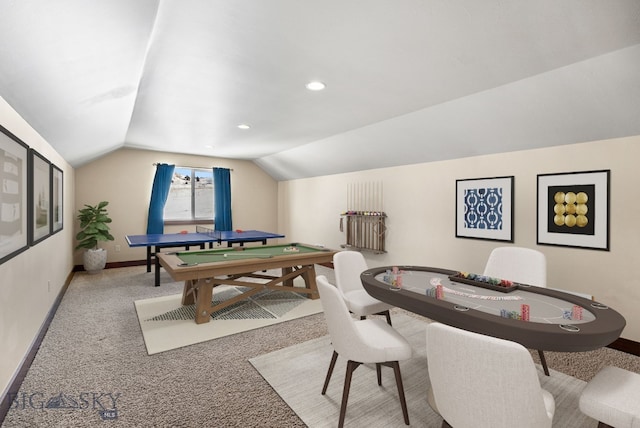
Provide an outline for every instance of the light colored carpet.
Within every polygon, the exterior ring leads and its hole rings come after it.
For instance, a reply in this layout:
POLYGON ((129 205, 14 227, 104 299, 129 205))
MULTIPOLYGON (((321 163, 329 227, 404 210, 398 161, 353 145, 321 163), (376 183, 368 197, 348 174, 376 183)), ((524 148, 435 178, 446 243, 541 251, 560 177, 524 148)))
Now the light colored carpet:
MULTIPOLYGON (((19 401, 12 404, 1 428, 43 427, 80 428, 97 426, 110 427, 223 427, 228 428, 267 427, 305 428, 305 424, 263 378, 248 360, 288 347, 326 336, 327 330, 323 313, 148 356, 133 301, 181 293, 184 284, 172 280, 163 269, 161 287, 153 287, 153 273, 147 273, 145 265, 105 270, 96 276, 80 272, 75 274, 18 393, 19 401), (78 398, 88 393, 97 396, 106 407, 108 394, 117 395, 117 420, 104 421, 99 413, 101 407, 91 399, 88 406, 78 398), (39 402, 61 394, 74 397, 83 405, 76 409, 42 408, 39 402)), ((594 351, 575 353, 544 352, 550 367, 585 381, 591 379, 602 366, 612 365, 640 373, 640 358, 607 348, 594 351)), ((309 382, 315 403, 327 400, 319 395, 330 356, 329 346, 320 346, 325 353, 313 364, 301 362, 321 369, 321 381, 299 377, 294 379, 292 389, 309 382)), ((334 373, 331 387, 332 400, 340 400, 340 389, 344 375, 343 367, 334 373)), ((395 308, 391 313, 394 320, 401 314, 424 322, 422 317, 395 308)), ((391 391, 394 387, 392 375, 385 370, 383 386, 391 391)), ((317 265, 317 273, 325 275, 334 283, 333 270, 317 265)), ((412 426, 421 426, 416 411, 410 410, 412 426)), ((299 360, 292 359, 290 368, 300 373, 299 360)), ((368 369, 361 367, 355 373, 354 383, 368 369)), ((374 380, 366 385, 374 392, 379 390, 374 380)), ((402 362, 405 384, 410 372, 402 362)), ((404 426, 402 419, 394 417, 395 426, 404 426)), ((583 428, 595 428, 598 424, 594 421, 583 428)), ((531 350, 535 362, 538 351, 531 350)), ((332 421, 337 426, 337 414, 332 421)), ((423 377, 421 370, 415 377, 423 377)))
MULTIPOLYGON (((308 427, 334 427, 338 421, 346 363, 343 358, 338 358, 326 395, 322 396, 321 391, 333 349, 328 335, 250 359, 251 363, 308 427)), ((374 365, 362 365, 354 373, 346 414, 345 427, 375 427, 404 426, 393 371, 383 366, 383 386, 378 388, 374 365)), ((411 426, 430 427, 441 427, 442 419, 426 403, 426 392, 429 385, 426 355, 425 334, 426 322, 401 314, 393 314, 392 319, 393 325, 413 346, 414 358, 400 363, 411 426)), ((587 383, 553 370, 550 377, 544 376, 542 369, 538 366, 542 387, 552 393, 556 401, 556 411, 553 427, 580 428, 596 426, 597 422, 581 413, 578 407, 579 395, 587 383)))
MULTIPOLYGON (((134 303, 148 354, 150 355, 247 331, 268 326, 322 312, 320 299, 312 300, 297 293, 267 290, 250 297, 213 314, 209 323, 196 324, 194 320, 195 314, 195 305, 181 305, 182 294, 178 294, 134 301, 134 303)), ((214 302, 224 301, 240 294, 243 287, 219 286, 214 289, 214 302)))

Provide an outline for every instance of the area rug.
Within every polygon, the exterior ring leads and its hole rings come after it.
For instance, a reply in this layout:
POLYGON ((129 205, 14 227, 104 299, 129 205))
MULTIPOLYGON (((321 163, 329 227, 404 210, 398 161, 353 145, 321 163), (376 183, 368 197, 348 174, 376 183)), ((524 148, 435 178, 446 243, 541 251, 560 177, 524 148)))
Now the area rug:
MULTIPOLYGON (((343 358, 338 358, 326 395, 320 395, 332 353, 329 335, 250 359, 251 363, 280 396, 302 420, 310 428, 336 426, 338 421, 346 363, 343 358)), ((392 369, 383 367, 381 388, 377 385, 375 365, 361 365, 354 373, 345 420, 345 427, 375 427, 404 426, 402 414, 392 369)), ((414 351, 414 358, 400 363, 411 426, 440 428, 443 420, 427 404, 426 396, 429 384, 426 354, 426 322, 400 314, 392 314, 393 325, 410 343, 414 351)), ((546 377, 538 365, 538 370, 542 387, 555 397, 556 409, 553 426, 565 428, 596 426, 596 422, 580 412, 578 405, 579 396, 585 386, 585 382, 550 369, 551 376, 546 377)))
MULTIPOLYGON (((136 301, 134 303, 148 354, 150 355, 234 334, 275 324, 322 312, 321 299, 311 300, 301 293, 266 290, 212 314, 209 323, 195 324, 195 305, 181 305, 182 294, 178 294, 136 301)), ((214 290, 214 303, 228 300, 244 291, 244 287, 220 286, 214 290)))

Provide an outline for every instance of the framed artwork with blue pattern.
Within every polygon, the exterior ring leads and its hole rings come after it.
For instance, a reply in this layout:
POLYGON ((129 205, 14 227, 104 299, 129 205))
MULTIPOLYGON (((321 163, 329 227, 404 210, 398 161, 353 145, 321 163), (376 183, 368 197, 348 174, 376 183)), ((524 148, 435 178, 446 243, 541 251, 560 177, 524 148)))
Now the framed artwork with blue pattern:
POLYGON ((456 180, 456 237, 498 241, 513 242, 513 233, 514 219, 513 215, 514 193, 514 176, 505 176, 505 177, 462 179, 456 180))

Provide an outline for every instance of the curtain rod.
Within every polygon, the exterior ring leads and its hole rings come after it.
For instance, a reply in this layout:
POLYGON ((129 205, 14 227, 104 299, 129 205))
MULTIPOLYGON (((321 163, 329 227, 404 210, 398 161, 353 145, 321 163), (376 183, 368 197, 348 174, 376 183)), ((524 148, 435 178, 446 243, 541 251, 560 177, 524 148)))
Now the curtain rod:
MULTIPOLYGON (((181 165, 179 167, 185 168, 196 169, 206 170, 214 168, 216 168, 215 166, 211 167, 198 167, 181 165)), ((156 166, 160 163, 154 163, 151 165, 156 166)), ((228 169, 233 172, 233 168, 226 168, 228 169)))

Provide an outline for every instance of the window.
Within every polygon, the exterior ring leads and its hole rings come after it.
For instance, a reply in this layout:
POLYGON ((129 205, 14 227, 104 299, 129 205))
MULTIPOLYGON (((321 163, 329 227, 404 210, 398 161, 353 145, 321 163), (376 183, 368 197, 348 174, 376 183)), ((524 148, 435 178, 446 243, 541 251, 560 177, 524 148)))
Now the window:
POLYGON ((183 167, 176 166, 173 177, 164 211, 164 216, 165 222, 195 222, 202 221, 211 222, 214 218, 214 197, 213 174, 212 170, 183 167))

